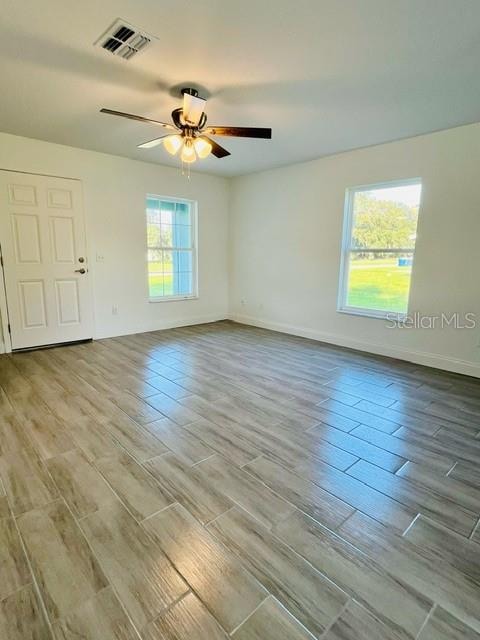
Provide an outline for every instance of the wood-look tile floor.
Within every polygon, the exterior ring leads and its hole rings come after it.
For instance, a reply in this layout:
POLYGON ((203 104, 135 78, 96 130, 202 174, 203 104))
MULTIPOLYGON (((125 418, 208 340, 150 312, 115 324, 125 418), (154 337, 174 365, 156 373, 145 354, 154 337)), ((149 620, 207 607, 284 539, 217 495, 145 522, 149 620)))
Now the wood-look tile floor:
POLYGON ((147 333, 0 357, 0 639, 5 640, 282 640, 480 640, 480 381, 251 327, 222 323, 147 333))

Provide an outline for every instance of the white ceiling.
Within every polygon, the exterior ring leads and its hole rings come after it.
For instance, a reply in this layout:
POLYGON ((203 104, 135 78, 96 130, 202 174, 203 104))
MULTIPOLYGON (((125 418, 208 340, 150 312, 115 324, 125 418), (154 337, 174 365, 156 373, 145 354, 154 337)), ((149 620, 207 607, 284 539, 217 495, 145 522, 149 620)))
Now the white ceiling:
POLYGON ((209 158, 196 164, 195 169, 229 176, 238 175, 480 120, 480 0, 83 0, 79 3, 62 0, 4 0, 0 25, 0 131, 176 166, 180 162, 160 148, 138 151, 136 145, 162 133, 156 127, 99 114, 101 106, 169 121, 171 110, 180 104, 171 88, 191 84, 205 88, 200 94, 209 97, 207 109, 210 124, 273 127, 272 141, 217 138, 233 155, 224 159, 209 158), (115 58, 92 44, 118 16, 158 37, 158 42, 129 62, 115 58))

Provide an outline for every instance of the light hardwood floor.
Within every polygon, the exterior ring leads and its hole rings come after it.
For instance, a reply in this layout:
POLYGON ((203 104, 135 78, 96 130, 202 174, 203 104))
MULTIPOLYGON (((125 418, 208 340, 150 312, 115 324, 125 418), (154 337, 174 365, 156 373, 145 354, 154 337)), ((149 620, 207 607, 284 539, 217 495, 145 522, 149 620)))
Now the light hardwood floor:
POLYGON ((0 639, 5 640, 264 640, 480 640, 480 381, 233 323, 221 323, 147 333, 0 357, 0 639))

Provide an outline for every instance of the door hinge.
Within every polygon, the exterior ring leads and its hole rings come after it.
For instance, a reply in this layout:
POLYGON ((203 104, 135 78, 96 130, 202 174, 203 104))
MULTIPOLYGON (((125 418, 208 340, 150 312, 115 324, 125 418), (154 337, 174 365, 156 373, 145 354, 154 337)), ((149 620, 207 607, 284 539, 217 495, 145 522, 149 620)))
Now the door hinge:
POLYGON ((3 269, 3 258, 0 254, 0 265, 3 269))
POLYGON ((11 327, 9 322, 7 326, 9 334, 11 335, 11 327))

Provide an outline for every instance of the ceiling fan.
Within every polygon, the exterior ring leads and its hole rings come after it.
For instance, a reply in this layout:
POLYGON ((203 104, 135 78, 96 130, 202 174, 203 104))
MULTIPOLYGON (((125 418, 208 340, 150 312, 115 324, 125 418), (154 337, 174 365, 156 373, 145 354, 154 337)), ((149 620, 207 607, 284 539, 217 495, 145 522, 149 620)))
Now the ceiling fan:
POLYGON ((204 110, 207 100, 198 96, 198 90, 191 88, 185 88, 180 91, 183 95, 183 106, 172 111, 173 124, 166 123, 140 116, 104 108, 99 111, 104 113, 156 125, 175 132, 174 134, 167 134, 138 145, 138 148, 147 149, 152 148, 163 143, 165 148, 170 154, 175 155, 181 148, 181 158, 183 162, 190 163, 195 162, 197 158, 205 158, 211 153, 218 158, 228 157, 231 153, 208 136, 227 136, 272 139, 272 129, 266 128, 215 126, 206 126, 207 116, 204 110))

